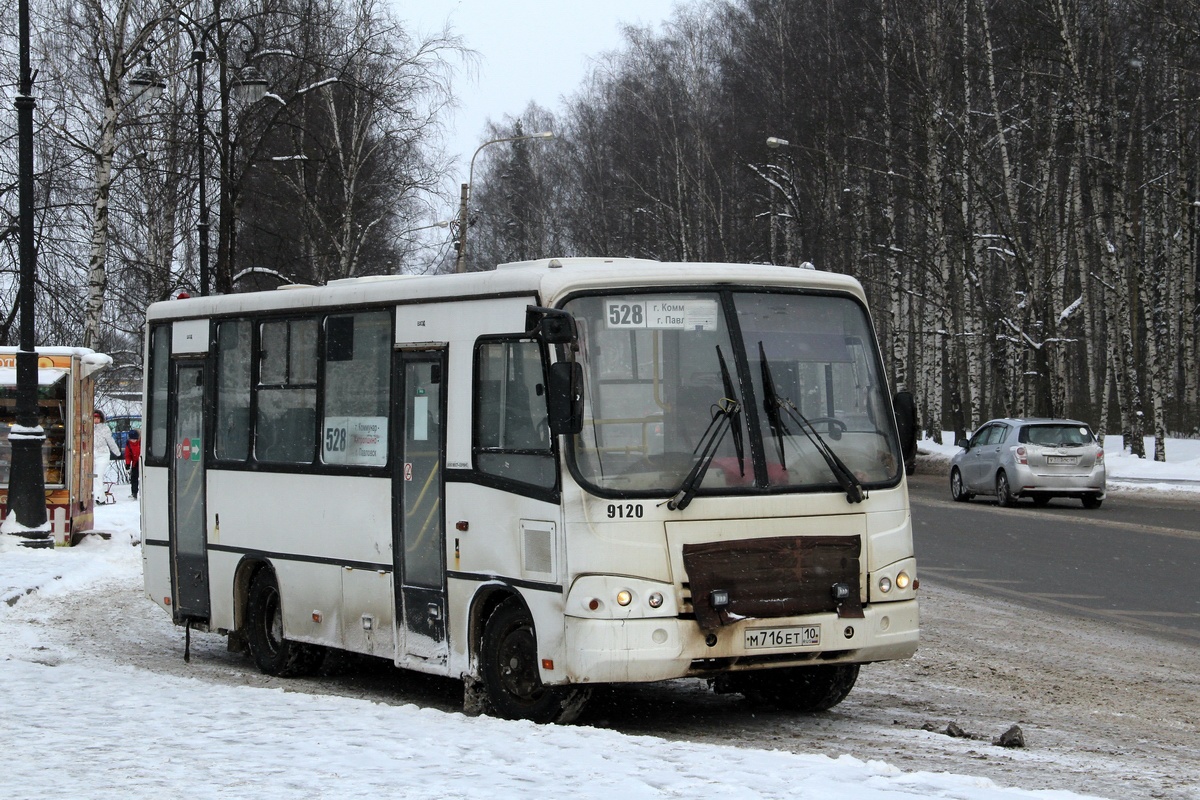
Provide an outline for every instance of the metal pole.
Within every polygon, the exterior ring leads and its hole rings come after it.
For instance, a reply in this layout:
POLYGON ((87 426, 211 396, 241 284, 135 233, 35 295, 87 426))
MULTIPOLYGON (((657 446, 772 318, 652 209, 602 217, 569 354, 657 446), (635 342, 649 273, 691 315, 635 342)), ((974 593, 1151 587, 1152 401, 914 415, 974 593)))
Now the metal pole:
POLYGON ((463 183, 461 187, 459 216, 458 225, 459 229, 458 238, 458 249, 455 272, 462 273, 466 271, 466 237, 468 222, 468 203, 469 183, 463 183))
POLYGON ((484 142, 475 150, 470 161, 467 183, 462 184, 460 200, 459 223, 459 249, 455 272, 462 273, 466 271, 466 236, 468 224, 468 201, 473 182, 473 171, 475 159, 484 148, 494 144, 536 139, 553 139, 555 135, 552 131, 546 131, 533 134, 499 138, 484 142))
POLYGON ((33 114, 36 104, 32 94, 32 75, 30 65, 30 39, 29 0, 19 0, 20 77, 18 95, 14 102, 18 116, 20 275, 19 297, 20 323, 19 351, 16 356, 17 385, 16 422, 10 432, 12 458, 8 499, 10 517, 16 524, 5 521, 6 532, 23 538, 22 544, 29 547, 53 547, 46 511, 42 448, 45 437, 38 418, 37 392, 38 382, 38 359, 35 347, 34 293, 36 270, 36 253, 34 248, 33 191, 33 114))
POLYGON ((200 283, 200 296, 209 295, 209 220, 206 191, 206 167, 204 134, 205 130, 204 118, 205 114, 204 101, 204 64, 206 60, 206 54, 201 45, 193 49, 193 59, 195 63, 196 101, 196 116, 198 143, 198 183, 199 205, 198 240, 200 283))

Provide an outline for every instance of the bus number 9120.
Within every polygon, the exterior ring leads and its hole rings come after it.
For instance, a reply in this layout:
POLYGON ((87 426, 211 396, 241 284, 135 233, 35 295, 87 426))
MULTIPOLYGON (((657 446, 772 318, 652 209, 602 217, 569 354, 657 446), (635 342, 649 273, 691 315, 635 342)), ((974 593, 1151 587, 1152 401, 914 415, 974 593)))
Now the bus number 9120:
POLYGON ((644 514, 644 509, 642 504, 627 503, 628 504, 608 504, 607 509, 607 517, 611 519, 641 519, 644 514))

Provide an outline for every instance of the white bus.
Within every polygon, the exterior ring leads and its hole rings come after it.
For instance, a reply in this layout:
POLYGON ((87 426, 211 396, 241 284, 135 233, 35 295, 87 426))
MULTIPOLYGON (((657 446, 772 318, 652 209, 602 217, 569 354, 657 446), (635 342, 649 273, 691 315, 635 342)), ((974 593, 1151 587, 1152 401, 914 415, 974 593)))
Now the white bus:
POLYGON ((148 308, 142 532, 146 592, 182 626, 227 634, 266 674, 311 674, 332 649, 383 657, 402 668, 463 679, 465 709, 511 718, 567 722, 580 712, 591 685, 708 677, 714 689, 797 710, 827 710, 850 692, 861 664, 910 657, 919 642, 916 574, 902 448, 862 288, 848 276, 782 267, 594 259, 555 259, 505 265, 484 274, 355 278, 322 286, 161 302, 148 308))

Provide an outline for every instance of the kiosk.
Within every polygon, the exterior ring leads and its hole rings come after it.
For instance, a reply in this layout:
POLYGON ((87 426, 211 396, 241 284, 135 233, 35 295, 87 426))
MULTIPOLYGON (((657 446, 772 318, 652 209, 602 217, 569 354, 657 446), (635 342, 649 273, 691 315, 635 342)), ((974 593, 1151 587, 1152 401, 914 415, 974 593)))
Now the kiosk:
MULTIPOLYGON (((112 364, 111 357, 86 348, 38 347, 38 421, 44 431, 43 460, 47 513, 56 546, 73 545, 87 531, 93 528, 94 511, 93 412, 96 373, 112 364)), ((10 429, 16 418, 16 347, 0 347, 0 515, 6 516, 11 463, 10 429)))

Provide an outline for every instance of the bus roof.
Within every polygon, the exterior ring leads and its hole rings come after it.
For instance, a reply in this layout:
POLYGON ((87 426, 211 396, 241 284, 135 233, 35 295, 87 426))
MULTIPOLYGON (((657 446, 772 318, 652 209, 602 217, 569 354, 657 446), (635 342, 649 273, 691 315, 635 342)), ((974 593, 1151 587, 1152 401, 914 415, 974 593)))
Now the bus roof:
POLYGON ((386 303, 456 300, 526 294, 536 295, 540 304, 553 305, 567 293, 611 287, 618 289, 676 286, 757 285, 839 291, 850 293, 866 302, 860 283, 850 276, 808 269, 766 265, 690 262, 662 262, 645 259, 607 258, 556 258, 501 264, 493 271, 458 274, 373 276, 336 280, 324 286, 287 285, 275 290, 164 301, 149 306, 147 320, 175 318, 200 318, 220 314, 386 303))

